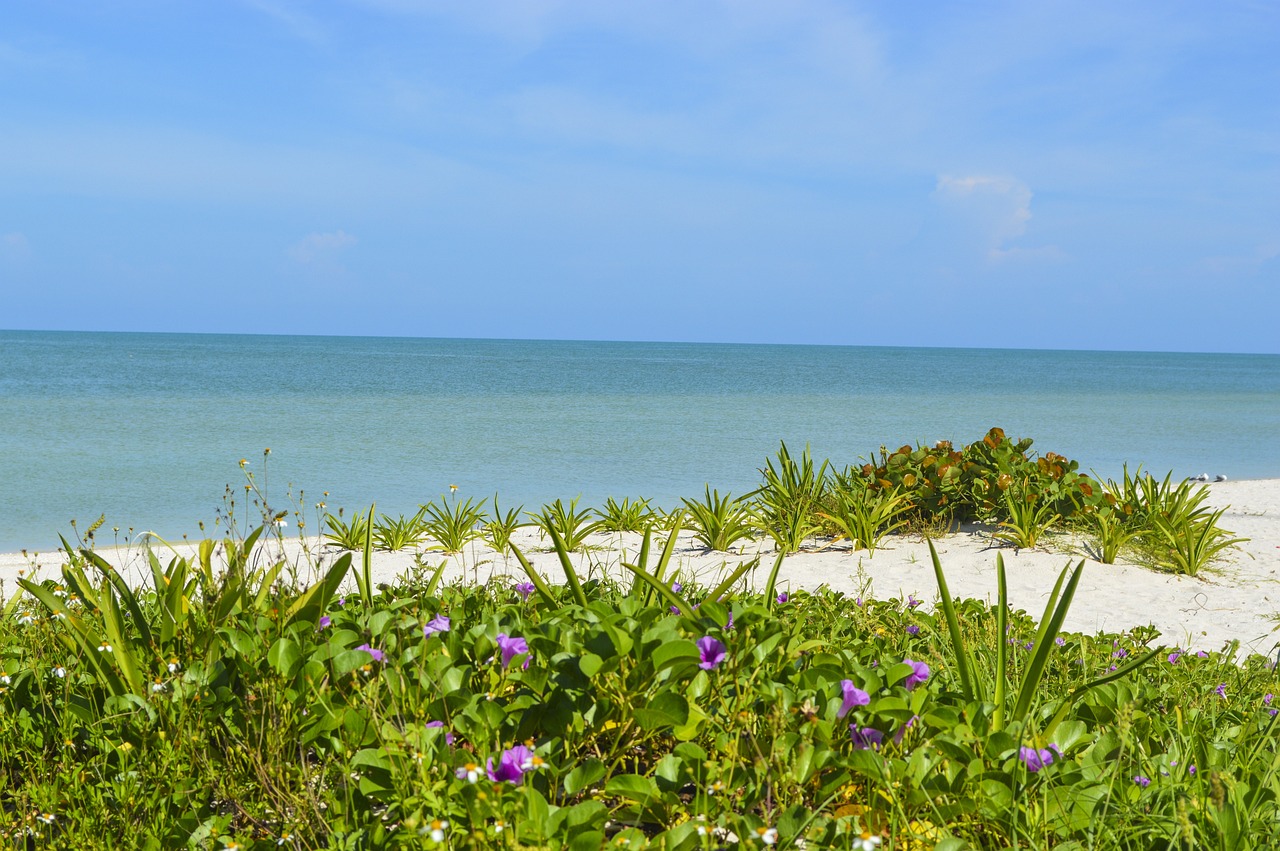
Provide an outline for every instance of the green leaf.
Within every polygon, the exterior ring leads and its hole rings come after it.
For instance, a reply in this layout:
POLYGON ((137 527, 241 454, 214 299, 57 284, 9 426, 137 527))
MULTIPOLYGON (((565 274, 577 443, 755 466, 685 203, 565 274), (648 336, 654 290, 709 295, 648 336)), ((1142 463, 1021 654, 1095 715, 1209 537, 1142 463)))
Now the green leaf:
POLYGON ((297 643, 288 638, 282 637, 275 642, 268 651, 267 658, 268 664, 284 677, 291 678, 295 675, 302 662, 302 652, 297 643))
POLYGON ((595 758, 588 758, 568 773, 563 782, 564 790, 567 795, 573 795, 598 783, 605 776, 606 768, 603 762, 595 758))
POLYGON ((659 797, 659 790, 655 781, 649 778, 633 774, 621 774, 611 777, 607 782, 604 790, 606 794, 625 798, 642 804, 659 797))
POLYGON ((683 725, 689 720, 689 706, 687 700, 680 694, 668 690, 658 694, 642 707, 637 707, 634 711, 634 717, 641 728, 648 731, 683 725))

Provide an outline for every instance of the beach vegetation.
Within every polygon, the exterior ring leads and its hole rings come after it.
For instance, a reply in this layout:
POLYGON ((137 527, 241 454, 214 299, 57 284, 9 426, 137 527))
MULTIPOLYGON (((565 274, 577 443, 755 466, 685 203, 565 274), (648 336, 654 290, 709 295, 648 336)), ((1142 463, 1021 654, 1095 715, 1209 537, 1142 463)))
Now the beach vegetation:
POLYGON ((324 520, 322 537, 327 542, 340 550, 357 551, 362 549, 371 533, 367 511, 353 511, 348 522, 343 520, 344 509, 340 508, 338 514, 326 513, 324 520))
POLYGON ((704 496, 701 500, 683 499, 689 524, 696 541, 709 550, 728 551, 738 543, 751 540, 758 526, 750 505, 728 493, 722 497, 717 490, 713 490, 707 484, 704 496))
POLYGON ((544 506, 540 512, 529 514, 534 524, 545 534, 562 540, 570 552, 578 552, 584 549, 591 534, 601 530, 602 522, 595 511, 587 508, 578 508, 579 498, 575 497, 566 506, 560 498, 544 506))
POLYGON ((472 497, 462 500, 452 495, 438 502, 432 502, 423 507, 425 532, 438 544, 435 548, 447 554, 457 554, 462 552, 468 544, 481 538, 484 533, 483 527, 488 517, 485 510, 486 499, 476 500, 472 497))
POLYGON ((523 505, 503 512, 499 506, 498 496, 495 492, 493 500, 493 515, 482 526, 482 538, 487 545, 496 552, 505 556, 510 553, 512 537, 518 529, 525 525, 520 519, 523 512, 523 505))
POLYGON ((636 499, 624 498, 620 501, 608 496, 604 509, 596 509, 596 513, 599 517, 599 528, 603 531, 622 533, 641 533, 654 521, 655 516, 647 498, 636 499))
POLYGON ((380 515, 373 525, 373 538, 375 547, 381 551, 393 552, 416 547, 421 544, 428 533, 425 517, 427 510, 425 506, 409 517, 402 514, 394 518, 384 514, 380 515))
POLYGON ((346 553, 310 588, 289 587, 278 563, 257 564, 262 531, 153 564, 150 581, 135 589, 100 553, 71 549, 57 579, 21 582, 22 594, 0 605, 0 841, 20 847, 108 847, 136 837, 141 848, 743 848, 781 847, 842 848, 1271 847, 1280 842, 1279 728, 1272 699, 1280 681, 1268 658, 1160 647, 1153 629, 1086 636, 1061 629, 1080 577, 1079 564, 1065 567, 1038 622, 1007 606, 1002 559, 996 556, 998 603, 952 600, 935 550, 938 608, 806 590, 754 592, 739 581, 757 560, 726 567, 721 577, 675 586, 671 572, 674 534, 658 549, 647 529, 630 584, 579 577, 564 539, 548 529, 564 573, 554 581, 528 566, 529 588, 513 595, 508 581, 443 583, 437 570, 421 584, 384 585, 375 596, 341 594, 354 562, 346 553))
POLYGON ((817 466, 807 445, 798 460, 794 459, 783 441, 776 456, 766 460, 766 466, 759 470, 764 482, 750 495, 755 507, 755 515, 758 528, 772 538, 778 551, 785 553, 796 553, 809 537, 822 529, 822 523, 819 514, 829 485, 827 473, 830 462, 825 460, 817 466))
POLYGON ((866 550, 872 555, 886 536, 907 525, 906 515, 915 508, 909 498, 896 488, 881 490, 873 486, 851 470, 835 473, 825 506, 818 515, 834 526, 839 536, 848 539, 856 550, 866 550))

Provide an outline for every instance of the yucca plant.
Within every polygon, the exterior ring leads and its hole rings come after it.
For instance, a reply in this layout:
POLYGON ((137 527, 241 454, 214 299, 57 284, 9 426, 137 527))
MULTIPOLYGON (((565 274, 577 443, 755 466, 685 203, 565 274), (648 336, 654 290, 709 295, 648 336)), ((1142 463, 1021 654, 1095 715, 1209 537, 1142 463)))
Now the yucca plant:
POLYGON ((805 540, 822 528, 818 512, 822 506, 827 487, 826 473, 829 462, 825 460, 816 467, 807 445, 799 461, 793 460, 784 441, 776 459, 768 459, 766 467, 760 470, 765 482, 752 494, 758 526, 762 531, 771 536, 780 552, 791 553, 798 551, 805 540))
POLYGON ((609 496, 603 510, 597 508, 595 512, 600 518, 600 530, 612 532, 642 532, 654 521, 654 514, 649 505, 649 500, 644 498, 633 500, 625 498, 620 502, 609 496))
POLYGON ((427 528, 424 520, 425 506, 413 515, 406 518, 403 514, 394 519, 384 513, 374 524, 373 534, 376 547, 382 551, 394 552, 417 546, 427 536, 427 528))
POLYGON ((1140 534, 1117 509, 1105 505, 1088 515, 1088 529, 1093 539, 1093 547, 1090 554, 1102 563, 1113 564, 1121 551, 1132 543, 1140 534))
POLYGON ((751 539, 755 526, 754 519, 748 505, 726 493, 723 498, 706 484, 705 496, 700 502, 686 498, 682 500, 686 507, 695 539, 709 550, 727 551, 739 541, 751 539))
POLYGON ((1157 537, 1163 546, 1156 557, 1157 563, 1175 573, 1196 576, 1200 570, 1230 548, 1249 539, 1232 537, 1232 533, 1217 526, 1217 522, 1226 510, 1220 509, 1193 519, 1182 517, 1172 521, 1158 514, 1151 518, 1152 538, 1157 537))
POLYGON ((343 522, 341 508, 339 514, 335 516, 332 512, 325 515, 323 538, 331 544, 342 550, 351 551, 359 551, 364 547, 366 539, 370 536, 369 520, 366 512, 354 512, 349 523, 343 522))
POLYGON ((1041 499, 1039 494, 1011 484, 1003 493, 1003 502, 1008 518, 999 523, 999 529, 992 534, 993 538, 1020 548, 1033 548, 1044 534, 1061 518, 1050 501, 1041 499))
POLYGON ((856 476, 837 476, 828 498, 826 510, 820 512, 820 516, 833 524, 843 536, 853 542, 855 550, 865 549, 872 554, 886 535, 906 525, 905 515, 914 507, 908 495, 895 488, 887 491, 874 490, 856 476))
POLYGON ((515 509, 510 509, 504 513, 500 509, 496 492, 493 501, 493 516, 483 525, 482 538, 492 549, 501 554, 505 555, 513 549, 511 542, 515 531, 523 525, 519 518, 523 511, 523 505, 515 509))
POLYGON ((577 510, 578 498, 573 498, 567 507, 559 498, 550 504, 544 505, 541 512, 529 514, 535 524, 546 532, 552 534, 553 541, 558 535, 570 552, 577 552, 584 548, 588 537, 601 528, 601 521, 591 519, 595 513, 589 509, 577 510))
POLYGON ((449 554, 461 553, 467 544, 482 537, 483 533, 482 526, 487 518, 484 508, 487 498, 476 502, 473 497, 465 500, 446 499, 439 505, 432 501, 424 507, 426 533, 438 543, 437 549, 449 554))

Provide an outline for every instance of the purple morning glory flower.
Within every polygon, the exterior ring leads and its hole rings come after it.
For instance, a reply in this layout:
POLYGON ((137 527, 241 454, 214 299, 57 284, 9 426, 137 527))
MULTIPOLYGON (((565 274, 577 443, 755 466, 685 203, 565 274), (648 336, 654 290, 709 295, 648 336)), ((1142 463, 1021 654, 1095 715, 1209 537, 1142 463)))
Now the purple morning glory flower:
POLYGON ((1062 756, 1056 745, 1051 745, 1052 750, 1048 749, 1038 749, 1027 747, 1019 748, 1019 758, 1030 772, 1034 773, 1054 763, 1055 755, 1062 756))
MULTIPOLYGON (((526 641, 520 637, 510 637, 502 633, 497 636, 496 641, 502 656, 502 666, 505 670, 516 656, 527 654, 530 652, 526 641)), ((524 667, 528 667, 529 659, 525 658, 524 667)))
POLYGON ((1218 696, 1222 698, 1226 698, 1226 683, 1221 683, 1214 689, 1214 693, 1218 696))
POLYGON ((1176 664, 1178 660, 1183 654, 1178 651, 1174 651, 1169 654, 1167 658, 1170 664, 1176 664))
POLYGON ((786 604, 789 600, 789 595, 786 591, 778 594, 776 599, 779 604, 786 604))
POLYGON ((671 590, 675 593, 679 593, 682 589, 682 584, 678 581, 676 581, 671 584, 671 590))
POLYGON ((1204 658, 1208 658, 1208 652, 1201 650, 1196 653, 1197 657, 1202 659, 1204 658))
POLYGON ((919 626, 914 624, 906 627, 906 631, 909 635, 914 636, 919 633, 919 626))
POLYGON ((535 585, 531 582, 524 582, 516 585, 515 590, 520 594, 522 601, 527 601, 536 589, 535 585))
MULTIPOLYGON (((426 722, 425 727, 428 728, 442 728, 445 726, 443 721, 437 720, 426 722)), ((453 745, 455 738, 452 732, 446 730, 445 739, 447 745, 453 745)))
POLYGON ((855 600, 856 606, 860 608, 864 606, 863 598, 859 597, 855 600))
POLYGON ((1055 638, 1055 644, 1060 647, 1064 646, 1066 642, 1064 638, 1060 636, 1055 638))
POLYGON ((1134 775, 1132 779, 1134 783, 1143 788, 1148 787, 1151 783, 1150 778, 1140 775, 1134 775))
POLYGON ((487 774, 490 780, 494 782, 506 782, 520 786, 525 770, 523 766, 529 762, 533 755, 532 751, 524 745, 517 745, 512 748, 503 751, 496 769, 493 764, 493 758, 489 757, 486 764, 487 774))
POLYGON ((734 619, 733 614, 731 611, 729 614, 728 620, 725 626, 726 630, 734 630, 734 619))
POLYGON ((1197 770, 1196 766, 1193 764, 1188 767, 1188 774, 1192 776, 1196 774, 1197 770))
POLYGON ((727 649, 723 643, 710 636, 705 636, 696 642, 700 655, 699 667, 705 670, 713 670, 723 662, 727 655, 727 649))
POLYGON ((884 734, 873 728, 868 727, 860 728, 855 724, 850 724, 851 741, 856 750, 879 749, 883 743, 884 734))
POLYGON ((435 634, 449 632, 451 625, 450 617, 438 614, 423 627, 424 638, 435 634))
POLYGON ((318 624, 318 628, 322 630, 328 628, 332 622, 329 616, 325 615, 320 618, 318 624))
POLYGON ((926 682, 930 674, 929 666, 925 663, 919 662, 904 658, 904 662, 912 667, 912 673, 907 676, 904 682, 904 686, 909 690, 913 690, 917 686, 926 682))
POLYGON ((843 696, 841 706, 837 714, 838 719, 845 717, 851 709, 857 706, 864 706, 869 704, 870 700, 868 693, 856 687, 851 679, 843 679, 841 685, 843 696))
POLYGON ((907 607, 910 609, 914 609, 922 604, 923 601, 916 599, 913 595, 909 595, 907 603, 907 607))
POLYGON ((374 661, 379 662, 384 662, 385 654, 381 650, 374 648, 367 643, 357 647, 356 649, 364 651, 370 654, 374 661))
POLYGON ((337 605, 340 607, 344 607, 346 602, 345 596, 339 598, 337 605))

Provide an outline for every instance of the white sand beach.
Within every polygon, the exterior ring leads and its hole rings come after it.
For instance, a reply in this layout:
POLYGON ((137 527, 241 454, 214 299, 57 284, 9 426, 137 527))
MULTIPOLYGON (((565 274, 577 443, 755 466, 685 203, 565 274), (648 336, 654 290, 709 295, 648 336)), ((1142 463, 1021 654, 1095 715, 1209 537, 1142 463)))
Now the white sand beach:
MULTIPOLYGON (((1276 618, 1280 613, 1280 478, 1208 484, 1212 507, 1229 506, 1219 524, 1247 540, 1197 577, 1176 576, 1130 564, 1106 565, 1087 558, 1080 543, 1060 536, 1033 550, 1016 550, 993 541, 986 529, 965 529, 935 542, 953 596, 994 600, 996 553, 1004 554, 1011 605, 1038 618, 1063 566, 1085 557, 1087 565, 1065 628, 1090 634, 1151 625, 1161 632, 1160 642, 1186 649, 1219 650, 1232 641, 1240 642, 1238 653, 1274 654, 1280 635, 1276 618)), ((828 588, 851 595, 881 598, 914 596, 931 604, 938 596, 927 543, 919 538, 891 536, 873 556, 851 550, 847 542, 816 546, 786 558, 779 575, 780 590, 828 588)), ((743 553, 705 552, 687 533, 679 539, 670 571, 706 582, 747 558, 762 557, 750 580, 763 586, 774 559, 771 541, 748 546, 743 553)), ((523 581, 517 559, 501 556, 478 543, 460 555, 450 556, 445 581, 523 581)), ((590 551, 573 556, 580 573, 622 575, 618 562, 635 560, 641 536, 600 533, 592 537, 590 551)), ((304 583, 340 555, 315 541, 286 537, 263 546, 263 561, 283 554, 304 583)), ((59 553, 30 555, 0 554, 0 589, 6 597, 16 592, 16 577, 59 578, 62 561, 59 553)), ((524 528, 514 538, 538 571, 554 583, 563 577, 557 558, 535 529, 524 528)), ((100 554, 137 583, 150 581, 141 548, 99 548, 100 554)), ((391 583, 415 569, 414 552, 376 553, 373 559, 375 581, 391 583)), ((421 560, 432 567, 447 557, 428 551, 421 560)), ((171 553, 161 547, 160 560, 167 561, 171 553)))

